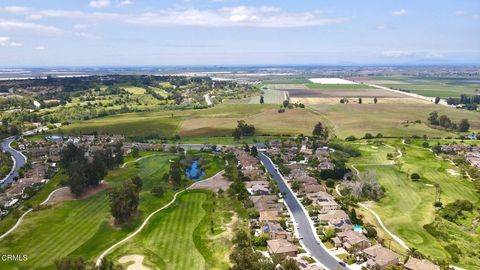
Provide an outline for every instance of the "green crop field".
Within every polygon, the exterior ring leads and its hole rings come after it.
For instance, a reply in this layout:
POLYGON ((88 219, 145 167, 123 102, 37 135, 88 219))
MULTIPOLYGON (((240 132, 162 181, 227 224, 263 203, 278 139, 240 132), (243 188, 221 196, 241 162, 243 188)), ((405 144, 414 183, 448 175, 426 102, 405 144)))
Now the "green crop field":
POLYGON ((426 135, 430 137, 442 137, 455 136, 455 134, 443 130, 433 129, 425 124, 429 113, 433 111, 438 111, 440 115, 445 114, 449 116, 453 121, 457 122, 464 118, 469 119, 472 131, 480 131, 480 116, 478 113, 464 110, 460 110, 432 104, 382 104, 382 99, 379 99, 379 104, 328 104, 311 106, 314 112, 319 114, 323 120, 333 131, 338 137, 343 138, 353 135, 357 137, 361 137, 368 132, 374 134, 381 133, 385 136, 392 136, 399 137, 416 135, 421 136, 426 135), (406 123, 406 121, 413 122, 420 119, 423 123, 406 123))
POLYGON ((477 95, 480 88, 480 79, 462 78, 442 78, 420 77, 411 77, 393 76, 391 77, 378 77, 377 80, 384 80, 380 84, 384 86, 399 89, 407 90, 411 92, 430 97, 439 97, 443 98, 454 97, 458 97, 462 94, 473 95, 477 95), (392 79, 392 83, 388 81, 392 79))
MULTIPOLYGON (((455 244, 462 250, 480 250, 480 241, 469 241, 473 239, 478 239, 480 235, 466 231, 459 226, 439 218, 435 219, 435 210, 433 204, 435 200, 435 189, 434 184, 439 184, 442 191, 441 198, 444 205, 458 199, 466 199, 472 201, 476 206, 480 206, 480 195, 476 193, 472 182, 460 176, 452 175, 450 170, 459 170, 446 161, 438 159, 427 149, 417 146, 403 145, 397 140, 388 140, 388 143, 397 149, 403 149, 404 154, 396 165, 383 165, 391 163, 386 158, 386 153, 396 153, 395 149, 384 146, 362 145, 357 147, 364 153, 363 157, 355 158, 350 161, 359 171, 374 170, 380 183, 385 189, 385 197, 378 202, 371 202, 367 203, 382 219, 387 228, 396 234, 410 246, 414 247, 424 254, 436 259, 449 259, 450 255, 445 249, 446 245, 455 244), (438 226, 445 229, 445 233, 459 237, 452 237, 447 241, 434 236, 428 233, 422 226, 435 221, 438 226), (416 172, 422 177, 421 181, 415 182, 409 179, 409 174, 416 172)), ((461 259, 459 265, 471 269, 480 267, 480 260, 476 254, 465 253, 459 255, 461 259)))
POLYGON ((116 250, 112 256, 118 259, 125 255, 138 255, 145 256, 144 263, 153 269, 226 269, 229 265, 228 253, 231 247, 231 232, 233 212, 227 210, 230 201, 225 196, 217 200, 212 193, 199 191, 190 191, 179 196, 175 204, 155 216, 142 232, 116 250), (213 234, 210 229, 212 220, 214 224, 213 234), (217 208, 213 213, 212 208, 217 208))

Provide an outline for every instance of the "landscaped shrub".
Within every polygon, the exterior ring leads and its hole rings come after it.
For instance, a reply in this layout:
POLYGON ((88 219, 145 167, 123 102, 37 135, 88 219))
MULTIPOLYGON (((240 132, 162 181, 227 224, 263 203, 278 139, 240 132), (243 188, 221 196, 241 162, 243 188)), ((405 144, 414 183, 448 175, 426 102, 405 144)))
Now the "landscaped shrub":
POLYGON ((421 177, 420 176, 418 173, 412 173, 410 177, 413 181, 419 181, 421 177))

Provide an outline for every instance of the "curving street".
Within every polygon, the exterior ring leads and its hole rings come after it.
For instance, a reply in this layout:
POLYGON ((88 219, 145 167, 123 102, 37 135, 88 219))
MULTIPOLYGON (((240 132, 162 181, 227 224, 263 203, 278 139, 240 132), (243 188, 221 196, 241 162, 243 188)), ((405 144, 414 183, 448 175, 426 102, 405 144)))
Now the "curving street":
POLYGON ((270 173, 277 183, 280 190, 284 194, 284 199, 292 215, 295 222, 295 227, 299 234, 303 238, 301 242, 313 257, 325 267, 330 270, 345 269, 350 269, 339 264, 339 259, 334 256, 333 254, 329 253, 325 246, 321 243, 304 208, 288 186, 279 172, 278 172, 270 158, 263 153, 259 152, 258 156, 269 173, 270 173))
POLYGON ((27 161, 25 156, 20 152, 16 150, 11 147, 11 143, 15 140, 12 136, 1 141, 0 144, 3 151, 10 153, 14 160, 14 166, 7 176, 0 181, 0 187, 2 187, 6 185, 7 184, 12 182, 14 178, 18 176, 18 172, 19 168, 23 166, 26 162, 27 161))

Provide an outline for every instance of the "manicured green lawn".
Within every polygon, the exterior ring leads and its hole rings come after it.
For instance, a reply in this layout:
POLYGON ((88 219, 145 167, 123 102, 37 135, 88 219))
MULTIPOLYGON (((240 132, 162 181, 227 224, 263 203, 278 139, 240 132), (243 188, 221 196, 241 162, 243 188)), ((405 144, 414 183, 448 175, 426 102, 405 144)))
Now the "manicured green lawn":
MULTIPOLYGON (((399 149, 403 149, 404 156, 399 159, 400 163, 395 165, 376 165, 380 164, 389 164, 385 155, 396 151, 383 145, 375 149, 370 145, 361 145, 355 144, 365 155, 351 160, 351 164, 365 164, 355 166, 361 171, 374 170, 380 183, 385 189, 385 197, 378 202, 366 202, 382 219, 387 228, 396 234, 410 246, 416 248, 421 252, 436 259, 450 259, 444 247, 452 243, 456 244, 463 250, 480 249, 479 234, 465 232, 461 227, 444 220, 438 222, 448 235, 462 235, 466 237, 455 237, 448 241, 438 239, 427 232, 422 226, 435 221, 435 210, 433 206, 435 199, 435 189, 432 185, 439 184, 442 191, 441 200, 444 205, 458 199, 468 199, 478 207, 480 203, 480 195, 476 193, 472 182, 460 176, 454 176, 448 173, 446 169, 454 169, 449 162, 438 159, 427 149, 416 146, 402 145, 399 140, 388 140, 389 144, 399 149), (416 172, 423 178, 418 182, 410 181, 409 174, 416 172), (475 238, 478 241, 470 241, 475 238)), ((469 269, 480 267, 480 261, 477 256, 464 253, 458 265, 469 269)))
POLYGON ((0 253, 5 254, 13 252, 28 255, 29 261, 22 263, 6 263, 2 265, 2 269, 46 268, 51 270, 53 262, 56 258, 69 255, 76 256, 82 256, 93 261, 102 251, 134 230, 145 217, 154 210, 162 206, 172 198, 173 191, 167 191, 164 197, 160 198, 151 195, 150 191, 153 186, 161 181, 161 177, 169 169, 168 160, 174 156, 166 154, 160 154, 151 156, 136 163, 129 164, 124 168, 111 171, 106 180, 114 185, 119 184, 137 174, 144 180, 144 185, 140 195, 139 215, 129 223, 120 228, 113 227, 105 190, 84 200, 69 201, 57 204, 49 208, 30 213, 23 221, 16 231, 0 241, 0 253))
POLYGON ((209 192, 197 191, 189 191, 180 195, 172 206, 154 216, 149 224, 136 236, 116 250, 111 256, 116 260, 126 255, 141 255, 146 257, 144 263, 153 269, 226 269, 229 265, 228 255, 232 245, 231 241, 232 217, 235 203, 225 197, 218 198, 209 192), (213 233, 210 229, 213 221, 213 233))

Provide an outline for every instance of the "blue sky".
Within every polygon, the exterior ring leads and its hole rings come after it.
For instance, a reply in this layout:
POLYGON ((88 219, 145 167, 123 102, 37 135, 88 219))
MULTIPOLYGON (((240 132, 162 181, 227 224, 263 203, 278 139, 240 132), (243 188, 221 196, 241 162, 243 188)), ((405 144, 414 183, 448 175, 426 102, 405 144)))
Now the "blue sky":
POLYGON ((384 0, 307 0, 277 1, 235 0, 180 0, 176 1, 130 0, 32 0, 28 1, 2 0, 0 4, 0 66, 91 66, 114 65, 218 65, 345 64, 412 64, 433 63, 456 64, 480 64, 480 1, 462 0, 384 0))

